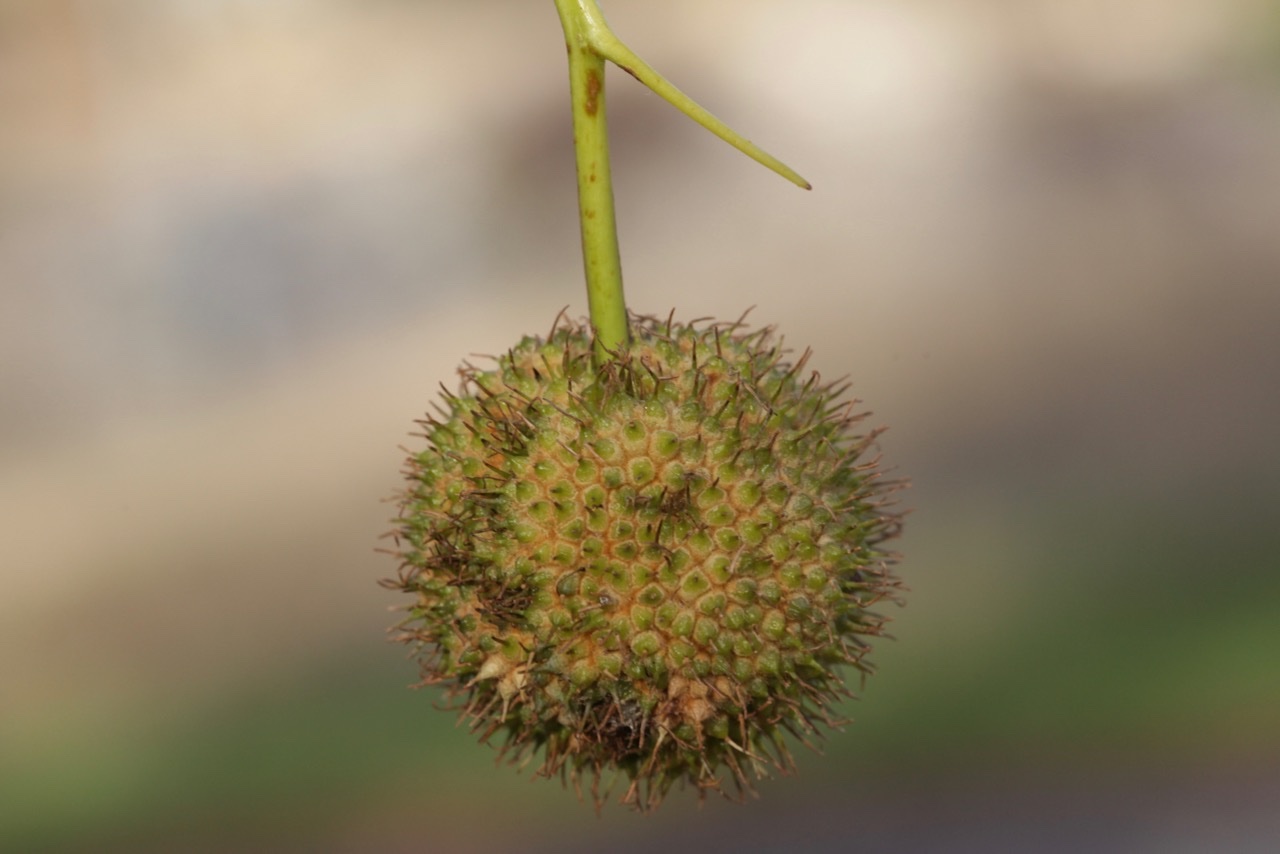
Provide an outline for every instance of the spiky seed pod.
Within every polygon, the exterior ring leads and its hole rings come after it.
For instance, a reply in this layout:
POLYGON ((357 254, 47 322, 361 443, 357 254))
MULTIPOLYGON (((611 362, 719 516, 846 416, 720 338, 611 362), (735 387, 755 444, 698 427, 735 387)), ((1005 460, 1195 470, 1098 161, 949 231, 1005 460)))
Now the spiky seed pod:
POLYGON ((499 733, 516 760, 541 751, 543 772, 578 784, 586 776, 599 804, 601 776, 617 769, 630 781, 624 799, 642 809, 655 805, 676 781, 688 781, 703 791, 731 783, 740 795, 770 766, 788 770, 787 732, 806 742, 820 722, 832 726, 831 704, 845 693, 842 665, 868 673, 868 638, 881 634, 885 618, 869 609, 898 587, 882 544, 900 529, 887 497, 893 491, 867 454, 876 433, 862 431, 843 390, 803 374, 805 358, 789 365, 768 328, 746 333, 740 324, 696 326, 634 317, 630 349, 593 368, 591 337, 583 326, 562 326, 545 339, 527 338, 486 371, 466 367, 459 393, 447 395, 439 417, 422 421, 428 446, 409 460, 396 530, 401 569, 387 584, 415 597, 398 638, 416 647, 425 683, 447 685, 485 741, 499 733))

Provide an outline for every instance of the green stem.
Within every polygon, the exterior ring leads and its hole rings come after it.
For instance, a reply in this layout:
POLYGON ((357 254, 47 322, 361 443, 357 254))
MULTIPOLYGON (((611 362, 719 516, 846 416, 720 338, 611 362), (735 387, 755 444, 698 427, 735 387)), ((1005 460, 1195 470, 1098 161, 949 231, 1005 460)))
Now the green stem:
POLYGON ((596 362, 600 363, 625 346, 629 341, 628 320, 625 304, 612 183, 605 103, 605 57, 596 49, 603 20, 594 0, 556 0, 567 43, 569 62, 582 244, 591 324, 594 332, 596 362))
POLYGON ((582 241, 591 322, 595 338, 595 358, 598 365, 629 343, 628 321, 624 298, 612 186, 605 104, 605 61, 616 64, 695 121, 748 156, 805 190, 812 186, 795 171, 736 132, 675 87, 626 46, 610 31, 596 0, 555 0, 566 38, 569 60, 582 241))

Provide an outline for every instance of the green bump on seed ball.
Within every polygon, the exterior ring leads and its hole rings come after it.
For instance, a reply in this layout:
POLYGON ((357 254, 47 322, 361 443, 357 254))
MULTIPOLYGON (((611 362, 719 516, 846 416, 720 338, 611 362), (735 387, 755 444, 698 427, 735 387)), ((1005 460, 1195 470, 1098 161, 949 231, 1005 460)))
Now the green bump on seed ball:
POLYGON ((693 326, 633 317, 631 345, 614 359, 594 367, 588 328, 563 324, 546 339, 526 338, 487 371, 467 367, 461 390, 423 424, 428 447, 409 459, 396 531, 401 569, 387 584, 414 597, 399 637, 414 647, 426 683, 446 685, 484 740, 500 734, 513 760, 540 754, 543 772, 577 782, 620 772, 629 783, 625 799, 642 809, 656 805, 675 782, 743 793, 770 768, 791 768, 784 733, 807 740, 817 725, 835 726, 830 706, 844 694, 843 668, 869 673, 867 638, 880 635, 886 618, 870 609, 898 588, 884 542, 897 534, 901 519, 889 505, 893 489, 867 455, 873 440, 838 389, 790 362, 769 329, 746 332, 740 324, 693 326))

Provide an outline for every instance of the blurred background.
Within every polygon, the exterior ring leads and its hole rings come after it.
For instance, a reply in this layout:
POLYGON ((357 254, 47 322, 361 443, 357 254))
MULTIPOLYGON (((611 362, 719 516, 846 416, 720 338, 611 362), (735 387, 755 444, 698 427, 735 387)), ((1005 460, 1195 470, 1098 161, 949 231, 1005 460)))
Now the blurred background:
POLYGON ((430 691, 408 691, 417 670, 384 636, 398 599, 375 585, 395 564, 376 552, 410 429, 466 354, 500 352, 526 332, 544 332, 561 306, 584 315, 562 36, 551 2, 490 0, 0 0, 0 849, 8 851, 931 851, 1266 852, 1280 850, 1280 82, 1280 4, 1258 0, 606 0, 615 30, 678 85, 808 177, 817 188, 806 195, 722 145, 621 73, 610 77, 618 203, 630 305, 641 312, 734 318, 751 306, 828 375, 846 374, 881 424, 885 459, 913 481, 901 574, 912 590, 845 730, 748 808, 676 794, 651 818, 610 806, 600 818, 557 785, 494 764, 430 691))

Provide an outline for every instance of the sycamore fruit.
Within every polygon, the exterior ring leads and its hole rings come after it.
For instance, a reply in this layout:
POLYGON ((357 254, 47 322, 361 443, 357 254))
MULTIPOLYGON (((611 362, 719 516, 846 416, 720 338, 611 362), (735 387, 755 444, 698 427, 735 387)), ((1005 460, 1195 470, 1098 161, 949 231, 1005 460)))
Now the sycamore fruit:
POLYGON ((822 725, 835 725, 831 704, 845 694, 845 668, 868 673, 869 640, 881 634, 886 619, 874 609, 898 590, 886 544, 900 529, 889 482, 872 454, 875 437, 838 384, 826 384, 804 368, 808 354, 792 363, 770 329, 747 330, 742 323, 690 325, 632 316, 629 345, 595 361, 588 326, 560 323, 547 338, 526 338, 487 369, 464 367, 462 387, 422 423, 427 446, 409 458, 394 532, 401 569, 387 584, 413 597, 399 635, 419 657, 424 683, 445 685, 483 740, 500 737, 504 751, 517 760, 540 758, 542 773, 589 784, 599 803, 602 782, 620 773, 630 804, 650 808, 676 783, 741 794, 770 768, 789 769, 788 735, 807 743, 822 725))

